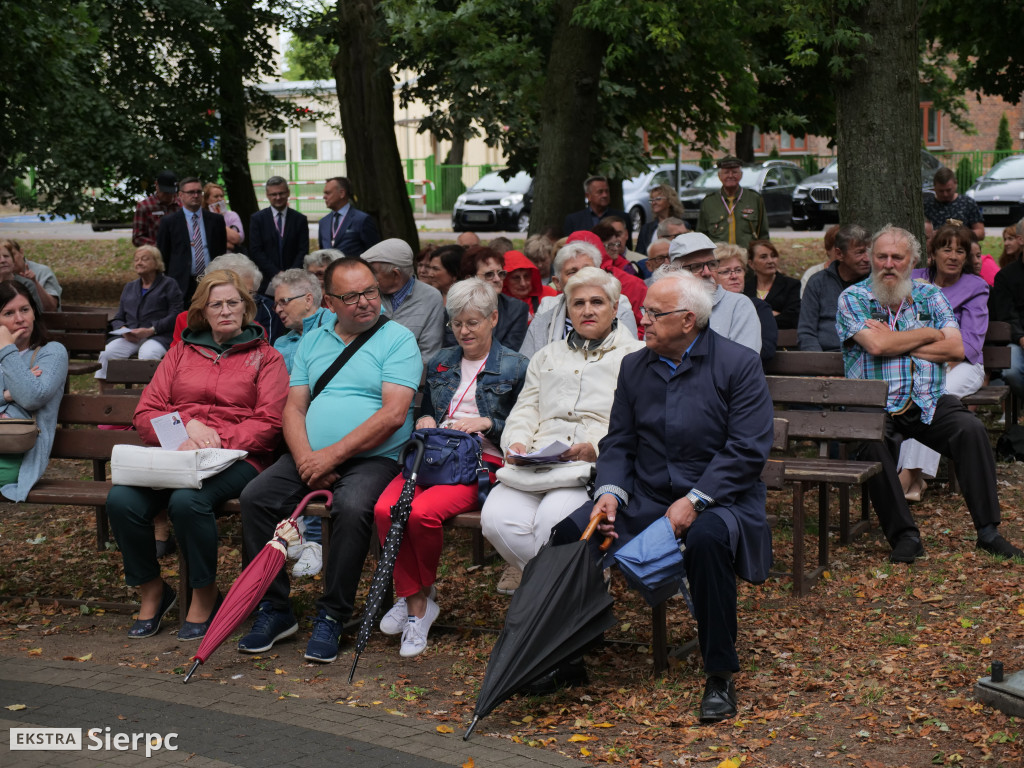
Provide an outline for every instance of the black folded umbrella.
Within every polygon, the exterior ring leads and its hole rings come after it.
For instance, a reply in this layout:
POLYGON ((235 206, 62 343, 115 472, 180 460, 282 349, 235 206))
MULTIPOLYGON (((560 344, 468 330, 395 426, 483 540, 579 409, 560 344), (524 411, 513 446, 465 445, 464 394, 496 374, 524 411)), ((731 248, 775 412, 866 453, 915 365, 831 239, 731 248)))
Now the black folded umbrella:
POLYGON ((603 577, 603 558, 598 557, 588 540, 601 518, 593 519, 579 541, 564 545, 546 544, 525 567, 521 583, 513 595, 502 632, 491 653, 483 685, 477 699, 473 719, 463 738, 468 739, 479 720, 529 682, 565 661, 576 657, 617 622, 612 611, 613 599, 607 590, 603 577))

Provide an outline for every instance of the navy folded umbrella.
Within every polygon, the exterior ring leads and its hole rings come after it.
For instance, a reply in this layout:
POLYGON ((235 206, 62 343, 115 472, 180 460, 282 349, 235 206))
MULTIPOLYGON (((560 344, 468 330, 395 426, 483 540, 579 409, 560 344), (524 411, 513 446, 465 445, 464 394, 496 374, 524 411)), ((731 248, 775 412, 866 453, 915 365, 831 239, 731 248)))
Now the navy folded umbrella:
POLYGON ((639 591, 651 607, 656 606, 678 593, 682 593, 692 614, 693 609, 684 568, 684 546, 676 538, 669 518, 663 516, 620 548, 614 555, 616 563, 630 587, 639 591))

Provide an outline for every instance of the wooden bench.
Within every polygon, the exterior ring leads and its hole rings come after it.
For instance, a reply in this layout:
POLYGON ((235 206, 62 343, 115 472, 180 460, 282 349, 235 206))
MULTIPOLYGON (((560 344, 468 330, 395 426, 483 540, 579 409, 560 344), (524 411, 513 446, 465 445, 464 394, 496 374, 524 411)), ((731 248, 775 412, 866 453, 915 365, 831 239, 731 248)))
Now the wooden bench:
POLYGON ((131 358, 132 359, 113 359, 108 361, 106 381, 107 385, 120 385, 128 390, 138 387, 143 387, 150 382, 161 360, 143 360, 131 358))
POLYGON ((795 350, 799 348, 799 343, 797 329, 779 329, 776 345, 778 350, 782 350, 791 349, 795 350))
POLYGON ((68 376, 92 373, 100 369, 100 363, 95 359, 106 346, 109 326, 109 321, 105 312, 64 312, 43 313, 43 321, 55 340, 66 347, 69 357, 68 376))
POLYGON ((868 496, 862 487, 862 512, 860 521, 853 527, 850 521, 850 487, 859 486, 881 471, 881 463, 829 458, 829 444, 835 442, 879 441, 883 439, 886 419, 884 409, 888 387, 885 381, 797 377, 771 375, 767 377, 777 415, 788 420, 789 439, 812 440, 818 444, 818 456, 813 458, 785 458, 785 481, 793 484, 793 566, 792 575, 794 594, 804 596, 828 567, 829 507, 830 485, 839 485, 840 516, 839 537, 841 543, 849 543, 854 536, 871 528, 868 496), (804 496, 813 485, 818 485, 819 499, 818 566, 805 574, 804 540, 805 522, 804 496), (811 411, 786 406, 811 407, 811 411))
MULTIPOLYGON (((986 379, 1000 378, 1004 369, 1011 368, 1010 328, 1009 323, 997 321, 989 322, 982 352, 986 379)), ((967 406, 990 406, 1001 407, 1009 396, 1007 424, 1015 424, 1017 417, 1018 405, 1007 385, 987 385, 976 392, 960 399, 967 406)))

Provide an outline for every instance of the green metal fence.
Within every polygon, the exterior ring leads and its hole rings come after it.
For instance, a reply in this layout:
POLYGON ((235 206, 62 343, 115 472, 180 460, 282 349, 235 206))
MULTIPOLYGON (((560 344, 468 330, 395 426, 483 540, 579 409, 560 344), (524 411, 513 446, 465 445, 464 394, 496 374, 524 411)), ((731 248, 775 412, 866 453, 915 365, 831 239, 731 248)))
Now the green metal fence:
POLYGON ((985 151, 980 150, 963 152, 939 151, 932 153, 946 166, 956 171, 958 189, 962 191, 967 190, 976 180, 980 176, 987 172, 999 161, 1016 153, 1012 150, 998 151, 985 151))

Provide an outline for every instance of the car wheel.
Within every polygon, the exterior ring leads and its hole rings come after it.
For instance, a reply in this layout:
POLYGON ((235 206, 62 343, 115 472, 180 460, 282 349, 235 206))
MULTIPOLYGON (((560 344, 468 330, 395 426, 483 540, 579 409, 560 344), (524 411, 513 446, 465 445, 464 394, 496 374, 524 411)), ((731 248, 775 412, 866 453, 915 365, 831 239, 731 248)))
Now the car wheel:
POLYGON ((805 221, 798 221, 794 220, 791 222, 791 226, 794 231, 805 231, 809 229, 809 224, 805 221))
POLYGON ((94 223, 90 225, 93 232, 104 232, 111 231, 114 227, 100 224, 94 223))
POLYGON ((527 211, 522 211, 519 215, 516 222, 517 232, 524 233, 529 230, 530 220, 530 213, 527 211))
POLYGON ((645 212, 643 208, 639 206, 635 206, 630 210, 629 214, 632 231, 638 232, 645 223, 645 212))

